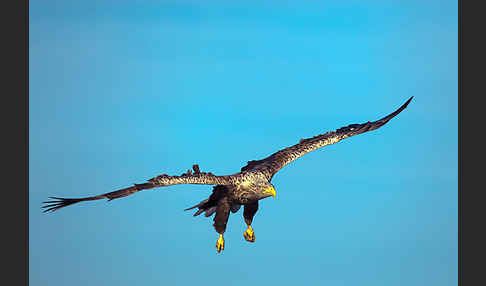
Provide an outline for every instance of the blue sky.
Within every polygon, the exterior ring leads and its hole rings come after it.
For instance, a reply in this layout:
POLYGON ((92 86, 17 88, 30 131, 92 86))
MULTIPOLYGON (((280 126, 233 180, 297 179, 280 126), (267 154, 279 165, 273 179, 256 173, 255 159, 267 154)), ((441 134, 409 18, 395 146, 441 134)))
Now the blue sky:
POLYGON ((457 285, 457 1, 348 1, 339 4, 328 1, 234 1, 230 2, 174 1, 30 1, 30 168, 30 231, 29 268, 31 285, 182 285, 196 284, 265 285, 457 285), (262 200, 253 224, 257 239, 253 245, 243 240, 244 223, 241 211, 229 218, 224 252, 218 255, 214 246, 217 236, 211 220, 182 211, 210 195, 211 186, 183 185, 155 189, 118 200, 88 202, 43 215, 39 206, 49 196, 78 197, 109 192, 163 173, 180 174, 197 162, 202 170, 224 175, 237 172, 248 160, 259 159, 306 138, 350 124, 378 119, 396 109, 411 96, 416 96, 407 109, 384 127, 308 154, 281 170, 273 179, 278 198, 262 200))

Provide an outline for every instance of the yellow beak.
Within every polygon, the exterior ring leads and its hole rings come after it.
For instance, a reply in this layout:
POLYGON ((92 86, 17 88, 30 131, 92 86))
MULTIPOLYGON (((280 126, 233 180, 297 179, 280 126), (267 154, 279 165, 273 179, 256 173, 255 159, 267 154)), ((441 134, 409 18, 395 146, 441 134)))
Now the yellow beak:
POLYGON ((270 194, 274 199, 276 196, 276 192, 274 188, 275 187, 271 187, 269 188, 262 193, 265 194, 270 194))

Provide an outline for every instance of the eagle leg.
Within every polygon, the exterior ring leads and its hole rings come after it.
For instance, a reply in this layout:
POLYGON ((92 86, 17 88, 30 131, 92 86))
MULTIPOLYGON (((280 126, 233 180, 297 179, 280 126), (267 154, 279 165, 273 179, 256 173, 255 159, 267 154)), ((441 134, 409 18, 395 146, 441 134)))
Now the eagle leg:
POLYGON ((245 232, 243 234, 244 239, 249 242, 255 242, 255 234, 251 225, 252 223, 253 218, 256 213, 258 209, 258 201, 255 201, 255 202, 248 204, 245 205, 243 214, 247 228, 245 232))
POLYGON ((219 254, 224 248, 224 240, 223 235, 226 229, 227 224, 232 204, 227 196, 223 196, 218 202, 216 208, 216 213, 214 219, 213 218, 214 223, 213 225, 215 229, 219 234, 219 237, 216 243, 216 248, 219 254))

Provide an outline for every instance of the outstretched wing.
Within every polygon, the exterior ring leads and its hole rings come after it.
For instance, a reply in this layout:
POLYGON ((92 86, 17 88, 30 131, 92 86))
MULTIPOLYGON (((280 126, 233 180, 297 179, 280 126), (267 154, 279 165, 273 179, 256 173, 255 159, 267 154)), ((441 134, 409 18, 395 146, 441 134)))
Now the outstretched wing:
POLYGON ((237 180, 238 174, 225 176, 216 176, 211 173, 199 172, 199 166, 193 165, 194 173, 189 170, 180 176, 170 176, 163 174, 148 180, 148 182, 141 184, 134 184, 133 186, 96 196, 80 198, 69 198, 49 197, 54 200, 43 202, 43 203, 47 204, 41 207, 45 208, 44 212, 54 211, 59 209, 79 202, 86 201, 104 199, 112 200, 130 195, 143 190, 159 187, 168 186, 179 184, 193 184, 216 185, 229 185, 234 184, 237 180))
POLYGON ((387 116, 373 122, 368 122, 361 124, 352 124, 334 131, 329 132, 306 139, 301 139, 299 143, 290 147, 281 150, 261 160, 248 161, 248 164, 241 169, 242 172, 249 171, 259 171, 265 174, 269 180, 273 177, 273 175, 286 165, 306 154, 319 148, 339 142, 343 139, 366 132, 377 129, 385 124, 407 107, 413 97, 412 95, 399 109, 387 116))

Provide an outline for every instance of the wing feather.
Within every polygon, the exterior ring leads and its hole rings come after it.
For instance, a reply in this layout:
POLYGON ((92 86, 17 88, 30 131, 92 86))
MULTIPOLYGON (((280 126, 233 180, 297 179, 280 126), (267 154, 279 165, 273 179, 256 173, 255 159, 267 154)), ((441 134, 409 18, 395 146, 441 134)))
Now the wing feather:
POLYGON ((385 124, 405 109, 412 99, 412 95, 402 106, 392 113, 376 121, 359 124, 352 124, 345 127, 306 139, 301 139, 298 144, 292 146, 281 150, 261 160, 248 161, 248 164, 241 169, 242 172, 251 171, 258 171, 262 172, 270 179, 282 168, 288 164, 306 154, 322 147, 336 143, 346 138, 373 130, 377 129, 385 124))
POLYGON ((45 208, 44 212, 55 211, 61 208, 84 201, 104 199, 108 199, 109 201, 131 195, 137 192, 158 187, 169 186, 179 184, 193 184, 216 185, 228 185, 235 184, 238 179, 238 174, 223 176, 217 176, 211 173, 199 172, 198 166, 194 164, 193 168, 195 171, 194 175, 189 171, 179 176, 169 176, 165 174, 149 179, 148 182, 140 184, 135 184, 132 186, 115 191, 95 196, 79 198, 69 198, 49 197, 53 200, 43 202, 45 205, 41 208, 45 208))

